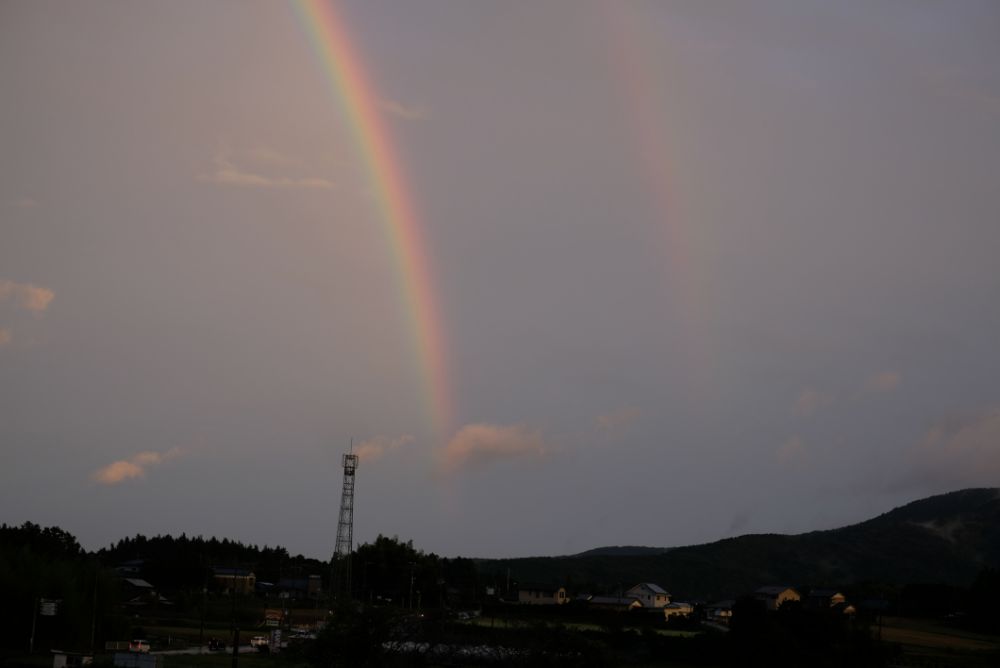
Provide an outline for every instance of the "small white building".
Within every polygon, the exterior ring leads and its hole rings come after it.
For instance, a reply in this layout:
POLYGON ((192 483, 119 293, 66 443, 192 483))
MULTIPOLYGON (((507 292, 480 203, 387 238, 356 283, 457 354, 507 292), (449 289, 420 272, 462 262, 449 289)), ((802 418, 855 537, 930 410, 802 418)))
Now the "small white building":
POLYGON ((652 609, 663 608, 670 603, 670 594, 656 583, 644 582, 636 585, 626 591, 624 595, 636 599, 641 603, 643 607, 652 609))

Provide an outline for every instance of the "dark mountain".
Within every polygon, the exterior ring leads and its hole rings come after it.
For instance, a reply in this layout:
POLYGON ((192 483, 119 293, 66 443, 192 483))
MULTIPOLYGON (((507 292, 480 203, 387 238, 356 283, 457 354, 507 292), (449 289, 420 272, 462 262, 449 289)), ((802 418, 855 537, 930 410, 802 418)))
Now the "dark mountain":
POLYGON ((480 572, 486 581, 504 582, 508 568, 513 580, 567 584, 573 589, 610 592, 645 580, 661 584, 676 596, 690 598, 722 598, 746 592, 766 583, 841 587, 855 583, 872 582, 900 585, 908 583, 939 583, 967 587, 985 567, 1000 567, 1000 489, 966 489, 916 501, 867 521, 842 528, 795 535, 766 534, 746 535, 706 544, 669 549, 601 548, 573 556, 479 561, 480 572))
POLYGON ((605 547, 595 548, 573 555, 573 557, 618 556, 642 556, 666 553, 673 548, 659 547, 631 546, 609 546, 605 547))

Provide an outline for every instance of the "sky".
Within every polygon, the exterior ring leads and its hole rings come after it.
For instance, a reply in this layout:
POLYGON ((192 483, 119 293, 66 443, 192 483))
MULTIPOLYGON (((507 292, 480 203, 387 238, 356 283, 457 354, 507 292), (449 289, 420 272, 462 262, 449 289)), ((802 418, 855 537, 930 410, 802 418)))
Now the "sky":
POLYGON ((605 545, 678 546, 755 532, 803 532, 855 523, 924 496, 1000 480, 1000 4, 984 1, 869 0, 464 2, 85 2, 6 0, 0 11, 0 522, 59 525, 91 550, 136 533, 219 536, 328 559, 334 548, 345 451, 358 453, 354 535, 357 543, 392 534, 439 555, 491 557, 570 554, 605 545))

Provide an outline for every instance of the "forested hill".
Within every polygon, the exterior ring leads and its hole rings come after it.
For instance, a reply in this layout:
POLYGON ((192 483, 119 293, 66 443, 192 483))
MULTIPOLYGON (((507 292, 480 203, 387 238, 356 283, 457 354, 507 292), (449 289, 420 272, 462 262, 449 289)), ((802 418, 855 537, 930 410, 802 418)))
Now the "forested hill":
POLYGON ((660 547, 630 546, 607 546, 588 550, 571 556, 578 557, 615 556, 645 556, 664 553, 672 548, 660 547))
POLYGON ((600 549, 574 556, 478 561, 482 578, 503 582, 509 569, 512 580, 565 584, 576 590, 609 591, 643 581, 657 582, 676 595, 691 598, 723 598, 751 590, 765 583, 842 586, 865 581, 891 584, 936 583, 968 586, 985 567, 1000 567, 1000 489, 966 489, 916 501, 859 524, 832 530, 793 535, 768 534, 746 535, 706 544, 644 554, 632 552, 620 555, 600 549))
POLYGON ((192 587, 200 587, 209 579, 213 568, 245 568, 254 572, 258 580, 276 582, 281 578, 299 578, 314 574, 326 575, 330 563, 298 555, 292 557, 284 547, 260 547, 226 539, 182 536, 175 537, 169 535, 149 537, 141 535, 120 540, 115 544, 98 552, 97 556, 107 567, 135 559, 142 562, 142 572, 145 577, 167 591, 192 587))

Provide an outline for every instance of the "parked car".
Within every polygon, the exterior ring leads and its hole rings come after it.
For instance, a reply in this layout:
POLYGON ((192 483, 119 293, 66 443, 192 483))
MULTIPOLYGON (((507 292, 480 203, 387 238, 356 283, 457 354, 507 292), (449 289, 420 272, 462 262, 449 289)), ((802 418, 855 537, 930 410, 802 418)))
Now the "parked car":
POLYGON ((208 647, 209 651, 226 651, 226 645, 224 641, 215 637, 211 637, 208 642, 208 647))

